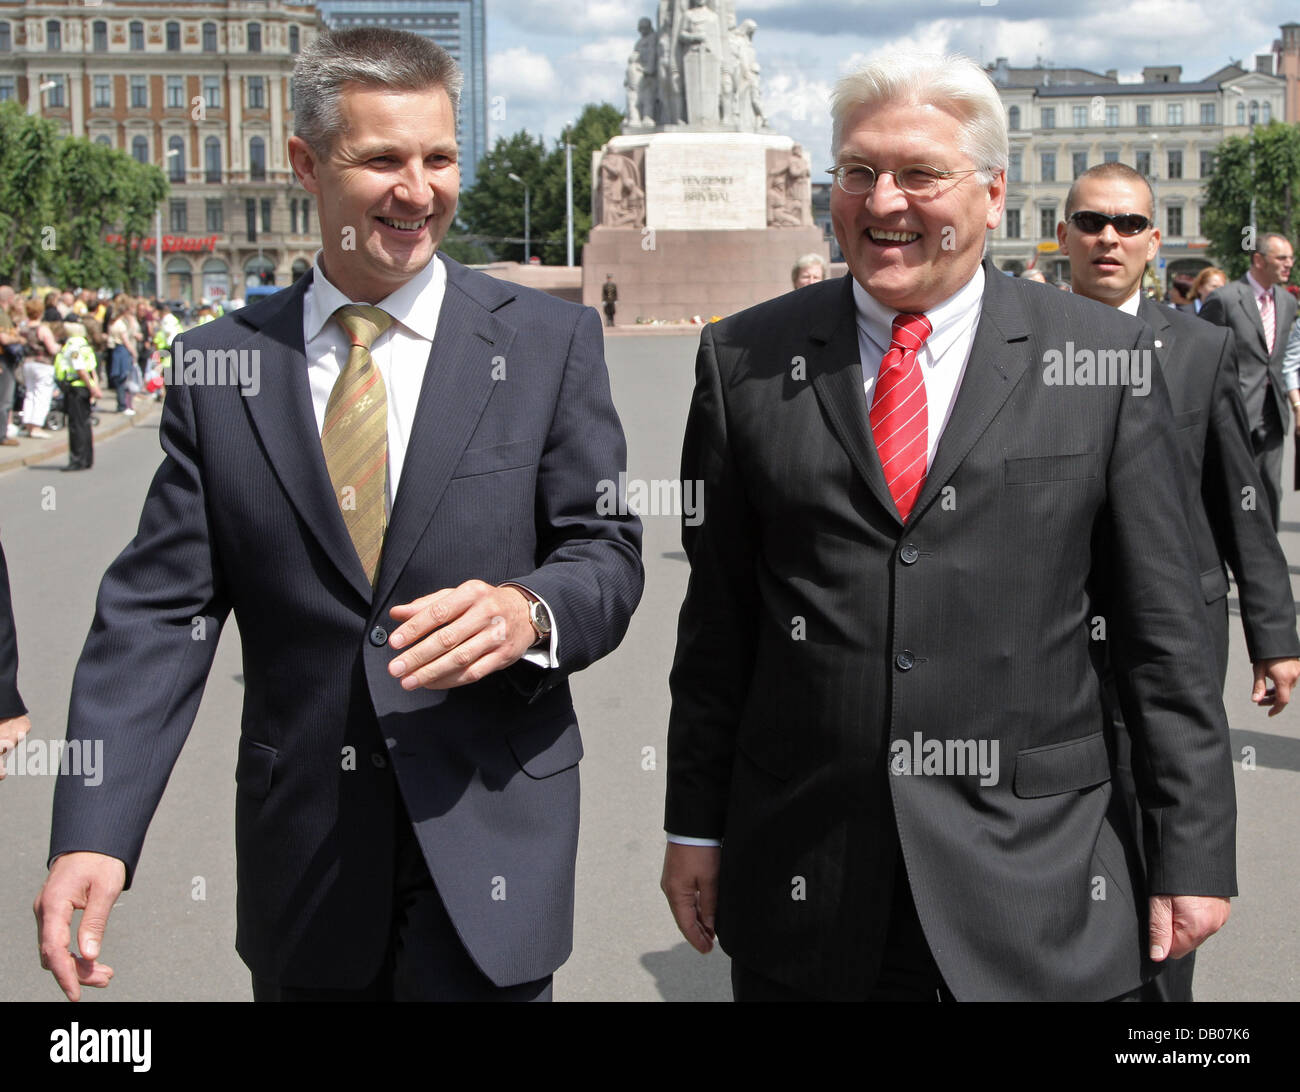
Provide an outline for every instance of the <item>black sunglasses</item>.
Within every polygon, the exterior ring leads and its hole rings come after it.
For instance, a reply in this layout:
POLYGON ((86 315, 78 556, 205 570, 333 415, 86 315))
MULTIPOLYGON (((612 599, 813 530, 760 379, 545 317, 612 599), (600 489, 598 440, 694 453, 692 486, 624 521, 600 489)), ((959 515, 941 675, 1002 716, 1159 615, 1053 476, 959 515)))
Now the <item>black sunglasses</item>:
POLYGON ((1068 219, 1081 231, 1086 234, 1099 234, 1108 224, 1113 226, 1118 234, 1125 236, 1135 236, 1153 225, 1153 221, 1147 217, 1132 213, 1109 215, 1089 210, 1081 210, 1071 214, 1068 219))

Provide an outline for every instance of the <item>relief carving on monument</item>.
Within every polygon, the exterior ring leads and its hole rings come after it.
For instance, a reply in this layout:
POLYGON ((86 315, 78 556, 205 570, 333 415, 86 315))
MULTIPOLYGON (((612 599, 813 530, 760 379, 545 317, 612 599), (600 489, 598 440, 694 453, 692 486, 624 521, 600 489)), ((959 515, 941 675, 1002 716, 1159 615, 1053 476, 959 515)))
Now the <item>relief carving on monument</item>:
POLYGON ((800 145, 794 144, 789 151, 768 148, 767 153, 767 222, 769 227, 789 227, 808 226, 813 223, 811 201, 811 165, 800 145))
POLYGON ((594 223, 605 227, 640 228, 645 226, 645 194, 643 178, 644 149, 634 148, 625 153, 607 151, 601 159, 595 197, 594 223))

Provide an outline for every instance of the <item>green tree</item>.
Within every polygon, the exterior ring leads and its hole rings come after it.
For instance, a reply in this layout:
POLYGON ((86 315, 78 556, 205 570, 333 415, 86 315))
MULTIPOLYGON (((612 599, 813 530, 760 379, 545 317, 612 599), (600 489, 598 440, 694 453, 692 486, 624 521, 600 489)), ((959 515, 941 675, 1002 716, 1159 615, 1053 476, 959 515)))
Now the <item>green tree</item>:
POLYGON ((164 171, 155 165, 139 163, 129 156, 125 156, 121 172, 115 177, 120 190, 121 224, 120 266, 122 271, 121 285, 131 287, 146 280, 148 276, 147 263, 152 261, 152 256, 142 252, 141 245, 145 239, 153 234, 155 213, 170 190, 164 171))
POLYGON ((0 103, 0 282, 24 288, 30 285, 33 262, 40 258, 42 241, 50 239, 49 228, 53 227, 56 246, 59 225, 53 222, 53 196, 58 127, 53 121, 27 113, 15 102, 0 103))
POLYGON ((531 187, 532 208, 530 238, 541 238, 538 228, 538 193, 546 168, 547 157, 542 141, 521 130, 512 136, 498 138, 493 147, 478 164, 475 186, 461 194, 459 205, 460 231, 455 242, 501 260, 524 261, 524 186, 508 177, 513 172, 531 187))
POLYGON ((1255 198, 1257 236, 1274 231, 1294 239, 1300 216, 1300 126, 1276 121, 1256 128, 1251 136, 1229 138, 1218 146, 1213 172, 1205 185, 1206 206, 1202 218, 1202 232, 1210 242, 1210 253, 1233 279, 1245 274, 1254 245, 1250 236, 1252 192, 1255 198))
MULTIPOLYGON (((523 261, 523 186, 508 177, 511 172, 528 183, 531 190, 531 226, 532 254, 547 264, 564 264, 566 257, 566 197, 564 136, 548 151, 540 140, 523 131, 500 139, 478 165, 476 185, 460 196, 460 230, 453 233, 444 247, 452 257, 458 257, 452 246, 485 248, 501 260, 523 261)), ((582 245, 586 242, 591 226, 591 154, 621 131, 622 117, 617 108, 608 104, 588 104, 566 133, 573 146, 573 182, 575 261, 579 260, 582 245)))

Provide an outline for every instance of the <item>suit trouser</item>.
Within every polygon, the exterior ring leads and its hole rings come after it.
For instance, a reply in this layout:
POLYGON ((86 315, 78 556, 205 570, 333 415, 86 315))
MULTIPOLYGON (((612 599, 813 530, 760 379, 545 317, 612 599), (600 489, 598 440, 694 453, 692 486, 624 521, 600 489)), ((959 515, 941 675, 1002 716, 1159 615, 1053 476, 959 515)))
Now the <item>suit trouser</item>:
POLYGON ((90 393, 88 387, 73 385, 65 387, 65 410, 68 422, 69 444, 69 465, 90 468, 93 464, 93 434, 90 422, 91 414, 90 393))
POLYGON ((395 853, 393 911, 387 955, 376 978, 369 986, 358 990, 285 987, 253 976, 254 1001, 360 1002, 369 1001, 551 1001, 552 977, 508 987, 497 987, 477 968, 464 948, 436 890, 399 792, 395 812, 395 853))
POLYGON ((1269 511, 1272 517, 1274 529, 1277 530, 1280 524, 1282 461, 1284 441, 1284 430, 1278 417, 1275 403, 1269 389, 1263 411, 1263 420, 1255 425, 1250 435, 1257 469, 1262 482, 1269 511))

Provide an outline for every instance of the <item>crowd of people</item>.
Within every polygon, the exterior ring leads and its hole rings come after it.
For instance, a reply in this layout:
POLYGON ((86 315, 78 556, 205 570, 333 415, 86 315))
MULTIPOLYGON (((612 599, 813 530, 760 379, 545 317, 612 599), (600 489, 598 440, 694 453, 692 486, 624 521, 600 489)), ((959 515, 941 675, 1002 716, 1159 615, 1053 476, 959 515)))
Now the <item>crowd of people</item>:
POLYGON ((92 290, 36 290, 22 295, 7 285, 0 285, 0 440, 0 446, 16 447, 25 439, 40 440, 50 438, 51 410, 62 410, 68 423, 70 455, 68 469, 89 469, 93 462, 90 422, 92 407, 108 388, 115 393, 117 413, 135 416, 134 400, 141 398, 163 399, 170 342, 186 328, 212 320, 222 314, 221 306, 204 303, 192 312, 161 301, 121 293, 108 298, 92 290))

